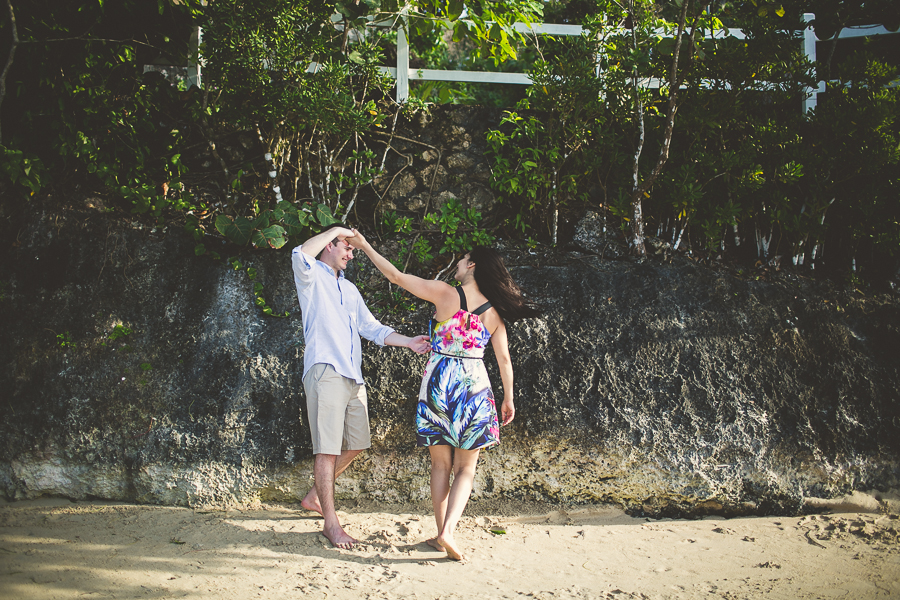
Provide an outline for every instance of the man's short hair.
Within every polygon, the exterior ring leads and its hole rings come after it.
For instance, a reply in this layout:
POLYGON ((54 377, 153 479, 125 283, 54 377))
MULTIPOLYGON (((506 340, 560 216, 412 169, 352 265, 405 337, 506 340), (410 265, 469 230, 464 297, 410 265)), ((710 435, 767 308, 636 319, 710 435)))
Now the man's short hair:
MULTIPOLYGON (((340 241, 338 237, 336 237, 330 242, 333 246, 337 247, 337 246, 339 242, 340 241)), ((320 260, 323 252, 324 252, 325 248, 322 249, 322 250, 316 258, 320 260)))

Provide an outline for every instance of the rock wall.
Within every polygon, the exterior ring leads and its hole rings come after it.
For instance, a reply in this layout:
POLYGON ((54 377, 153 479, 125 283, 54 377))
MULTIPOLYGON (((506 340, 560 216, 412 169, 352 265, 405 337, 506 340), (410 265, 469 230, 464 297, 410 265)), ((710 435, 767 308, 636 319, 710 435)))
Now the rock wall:
MULTIPOLYGON (((518 410, 516 422, 502 430, 503 444, 483 453, 474 493, 477 497, 613 503, 648 514, 797 512, 808 496, 830 497, 856 489, 884 489, 899 485, 900 302, 896 296, 864 297, 784 273, 757 280, 664 254, 640 263, 622 259, 615 241, 603 237, 589 214, 568 250, 537 255, 502 246, 515 277, 545 308, 545 316, 510 327, 518 410)), ((301 498, 311 484, 311 446, 302 387, 302 326, 290 272, 289 250, 238 253, 243 269, 193 254, 193 242, 176 230, 166 232, 106 216, 89 200, 84 207, 55 209, 35 204, 16 217, 3 212, 4 245, 0 268, 0 491, 9 500, 46 494, 192 506, 301 498), (265 317, 257 306, 246 267, 254 267, 269 305, 288 318, 265 317)), ((427 454, 414 448, 413 414, 424 357, 364 342, 364 374, 368 382, 374 446, 338 482, 338 495, 395 503, 429 498, 427 454)), ((449 175, 439 190, 487 207, 491 195, 477 177, 460 178, 460 172, 479 173, 477 137, 463 131, 439 161, 449 175)), ((414 313, 386 315, 382 319, 407 335, 424 332, 428 316, 425 307, 414 313)), ((367 294, 380 285, 371 265, 359 259, 349 272, 367 294)), ((410 204, 429 188, 416 178, 389 201, 410 204)), ((429 139, 434 145, 460 125, 447 118, 429 139)), ((499 393, 497 366, 489 353, 488 366, 499 393)), ((237 249, 217 248, 224 257, 237 249)))

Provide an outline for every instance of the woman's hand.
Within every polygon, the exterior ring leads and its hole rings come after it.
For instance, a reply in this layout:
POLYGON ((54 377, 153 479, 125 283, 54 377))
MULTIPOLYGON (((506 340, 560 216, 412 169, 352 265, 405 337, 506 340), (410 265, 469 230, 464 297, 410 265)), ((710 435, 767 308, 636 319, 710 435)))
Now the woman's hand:
POLYGON ((512 398, 508 397, 504 399, 501 408, 501 415, 502 419, 501 424, 505 426, 506 425, 513 421, 515 414, 515 407, 512 398))
POLYGON ((354 247, 364 251, 365 252, 371 249, 371 246, 364 236, 356 229, 352 229, 352 234, 346 238, 349 243, 354 247))
POLYGON ((342 240, 353 236, 353 230, 344 227, 336 226, 330 229, 332 235, 340 240, 342 240))

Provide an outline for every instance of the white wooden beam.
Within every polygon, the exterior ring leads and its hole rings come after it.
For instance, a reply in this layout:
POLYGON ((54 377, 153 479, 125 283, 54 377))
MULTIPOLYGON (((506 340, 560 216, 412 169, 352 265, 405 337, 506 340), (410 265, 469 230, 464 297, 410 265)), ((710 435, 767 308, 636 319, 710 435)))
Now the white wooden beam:
POLYGON ((401 103, 406 102, 409 96, 409 46, 406 34, 406 18, 403 25, 397 29, 397 55, 396 78, 396 102, 401 103))
POLYGON ((191 35, 189 44, 190 54, 188 58, 187 73, 187 79, 186 84, 188 88, 195 84, 198 88, 202 88, 202 74, 201 59, 199 49, 202 39, 202 30, 199 26, 193 28, 191 35))
MULTIPOLYGON (((896 31, 891 31, 881 25, 864 25, 860 26, 844 27, 838 34, 838 39, 844 39, 860 37, 867 37, 876 35, 895 34, 900 34, 900 30, 896 31)), ((829 41, 835 39, 835 36, 825 39, 819 38, 820 41, 829 41)))
POLYGON ((411 69, 409 73, 409 79, 414 80, 437 81, 446 81, 476 83, 496 83, 511 84, 532 85, 532 80, 527 74, 521 73, 488 72, 480 71, 445 70, 425 69, 415 70, 411 69))
MULTIPOLYGON (((802 21, 805 25, 803 32, 803 50, 807 58, 810 62, 815 63, 817 59, 816 48, 816 39, 814 31, 810 23, 815 19, 815 14, 811 13, 804 13, 802 21)), ((817 98, 819 91, 818 87, 807 87, 807 94, 802 103, 802 109, 804 114, 809 112, 817 106, 817 98)))

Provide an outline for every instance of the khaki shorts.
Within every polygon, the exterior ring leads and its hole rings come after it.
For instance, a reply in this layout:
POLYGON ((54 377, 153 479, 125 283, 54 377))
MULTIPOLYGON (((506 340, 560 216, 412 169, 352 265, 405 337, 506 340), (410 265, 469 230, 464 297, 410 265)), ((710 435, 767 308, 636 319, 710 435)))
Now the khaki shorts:
POLYGON ((331 365, 319 363, 312 366, 303 380, 307 398, 307 407, 314 454, 340 455, 343 450, 364 450, 371 446, 367 404, 366 387, 338 374, 331 365))

